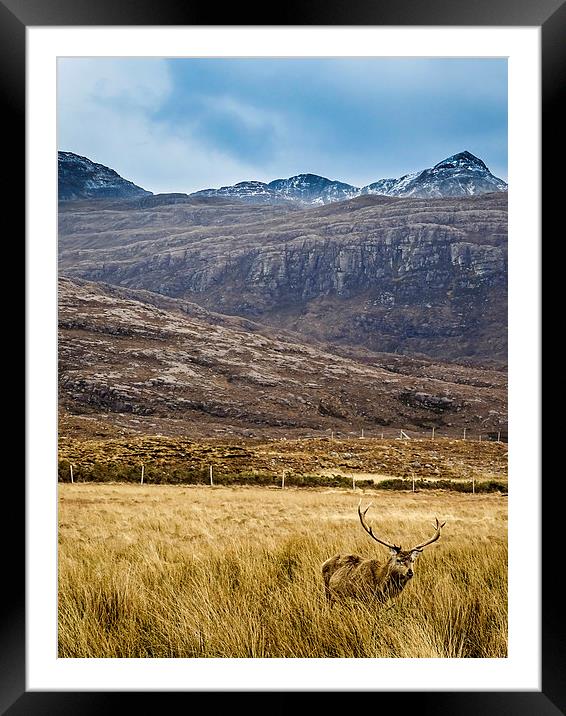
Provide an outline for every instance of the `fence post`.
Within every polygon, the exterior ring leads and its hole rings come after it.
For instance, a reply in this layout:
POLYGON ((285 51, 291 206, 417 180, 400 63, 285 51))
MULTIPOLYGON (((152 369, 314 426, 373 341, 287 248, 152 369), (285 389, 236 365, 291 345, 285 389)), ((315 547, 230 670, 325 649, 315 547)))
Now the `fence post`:
POLYGON ((498 435, 497 440, 498 444, 500 441, 501 433, 502 432, 498 431, 498 435))
POLYGON ((209 473, 210 485, 213 486, 213 467, 211 464, 209 467, 209 473))
POLYGON ((413 471, 412 476, 412 491, 414 494, 415 490, 415 476, 413 471))
POLYGON ((463 440, 466 440, 466 428, 464 428, 463 431, 463 440))
POLYGON ((364 430, 362 427, 361 432, 361 438, 364 438, 364 430))
POLYGON ((482 436, 480 433, 479 438, 479 442, 483 441, 482 440, 482 436))
POLYGON ((74 483, 73 469, 73 465, 71 463, 70 466, 70 479, 71 483, 74 483))
POLYGON ((382 441, 384 437, 384 433, 382 432, 381 432, 381 437, 382 441))
POLYGON ((144 480, 144 464, 142 464, 141 469, 141 477, 140 484, 142 484, 143 486, 144 480))
POLYGON ((475 494, 475 475, 472 475, 472 493, 475 494))
POLYGON ((432 427, 432 440, 436 439, 435 438, 435 427, 432 427))
POLYGON ((281 489, 284 489, 285 487, 285 472, 283 472, 282 475, 282 480, 281 489))

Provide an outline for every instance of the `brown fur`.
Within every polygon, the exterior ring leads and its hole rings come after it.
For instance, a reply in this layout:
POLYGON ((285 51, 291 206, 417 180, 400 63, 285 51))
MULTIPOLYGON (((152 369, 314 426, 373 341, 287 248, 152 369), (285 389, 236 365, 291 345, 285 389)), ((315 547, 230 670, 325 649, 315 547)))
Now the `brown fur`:
POLYGON ((361 499, 358 508, 358 514, 362 527, 375 541, 389 549, 390 555, 388 561, 384 562, 351 554, 345 555, 337 555, 325 561, 321 567, 325 586, 325 596, 331 604, 339 597, 349 597, 375 600, 383 602, 398 595, 414 575, 413 566, 416 559, 425 547, 435 542, 440 538, 441 530, 445 523, 435 519, 435 532, 433 537, 405 551, 399 546, 385 541, 374 534, 372 526, 364 520, 371 504, 361 511, 361 499))
POLYGON ((391 555, 389 561, 381 562, 375 559, 363 558, 357 555, 337 555, 325 561, 322 567, 322 571, 325 587, 325 595, 330 603, 341 597, 348 597, 366 599, 374 599, 379 602, 383 602, 398 595, 411 578, 408 574, 412 567, 416 554, 409 552, 400 552, 391 555))

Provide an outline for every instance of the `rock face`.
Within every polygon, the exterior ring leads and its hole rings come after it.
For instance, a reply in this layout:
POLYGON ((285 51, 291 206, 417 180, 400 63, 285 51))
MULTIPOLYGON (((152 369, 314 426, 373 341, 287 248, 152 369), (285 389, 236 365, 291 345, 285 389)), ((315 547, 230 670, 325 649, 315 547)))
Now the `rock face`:
POLYGON ((506 378, 504 372, 373 355, 370 360, 356 360, 298 342, 297 336, 279 335, 244 319, 209 313, 196 305, 144 292, 61 278, 59 285, 59 384, 61 412, 68 416, 80 416, 84 424, 118 426, 132 432, 192 435, 217 429, 234 434, 261 428, 263 435, 311 431, 376 429, 386 426, 420 430, 440 425, 447 434, 460 434, 463 426, 486 433, 506 426, 506 378))
POLYGON ((267 184, 256 181, 249 181, 216 189, 208 189, 197 192, 192 196, 227 197, 253 203, 277 203, 287 201, 294 201, 306 206, 320 206, 353 198, 362 195, 376 195, 406 197, 449 197, 468 196, 507 190, 507 184, 502 180, 492 175, 485 163, 468 151, 464 151, 443 160, 431 168, 418 171, 398 178, 381 179, 362 188, 316 175, 312 174, 302 174, 286 179, 277 179, 267 184))
POLYGON ((134 197, 151 195, 151 192, 147 191, 124 179, 113 170, 101 164, 94 163, 89 159, 70 152, 60 152, 58 154, 58 197, 60 201, 81 199, 134 197))
POLYGON ((441 359, 507 363, 507 194, 499 192, 466 198, 421 199, 368 196, 299 211, 295 206, 256 206, 190 198, 186 202, 144 207, 128 201, 85 207, 70 203, 60 210, 60 269, 67 275, 150 291, 188 300, 222 313, 239 315, 300 333, 307 341, 318 340, 348 348, 361 346, 373 351, 425 355, 441 359))

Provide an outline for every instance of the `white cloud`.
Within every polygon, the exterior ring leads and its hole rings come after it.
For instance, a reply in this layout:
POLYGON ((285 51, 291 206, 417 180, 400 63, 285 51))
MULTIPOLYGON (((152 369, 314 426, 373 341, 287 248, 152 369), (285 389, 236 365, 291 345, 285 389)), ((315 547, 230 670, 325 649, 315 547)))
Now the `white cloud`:
MULTIPOLYGON (((153 117, 163 102, 169 98, 173 88, 166 61, 161 59, 65 58, 58 61, 58 143, 59 149, 78 153, 111 167, 124 177, 153 192, 183 191, 187 192, 218 185, 219 166, 224 183, 232 183, 259 175, 260 169, 207 146, 192 137, 188 128, 183 136, 172 132, 153 117)), ((254 121, 249 111, 246 115, 248 123, 254 121)))
POLYGON ((201 98, 201 101, 212 111, 216 113, 220 112, 231 116, 250 128, 255 129, 268 127, 275 132, 284 132, 284 124, 277 112, 262 109, 247 102, 241 101, 227 95, 205 98, 201 98))
POLYGON ((139 109, 150 110, 165 100, 170 94, 173 88, 165 60, 138 58, 90 58, 60 58, 58 62, 58 84, 60 108, 68 110, 86 103, 117 101, 124 106, 129 106, 131 110, 139 109))

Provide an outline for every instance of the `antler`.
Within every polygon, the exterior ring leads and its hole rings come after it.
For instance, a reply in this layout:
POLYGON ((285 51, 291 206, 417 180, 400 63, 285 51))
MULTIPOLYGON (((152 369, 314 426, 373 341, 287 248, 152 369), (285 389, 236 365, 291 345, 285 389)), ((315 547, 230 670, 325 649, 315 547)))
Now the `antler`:
POLYGON ((365 523, 364 518, 372 503, 370 503, 362 513, 361 508, 361 499, 358 505, 358 514, 363 528, 374 540, 392 550, 399 552, 401 551, 401 547, 386 542, 382 540, 375 536, 373 532, 371 527, 365 523))
POLYGON ((439 522, 438 518, 435 518, 435 524, 433 525, 435 528, 435 533, 431 539, 412 548, 410 551, 421 550, 425 547, 429 545, 439 539, 441 535, 441 531, 442 527, 446 524, 446 522, 440 523, 439 522))

